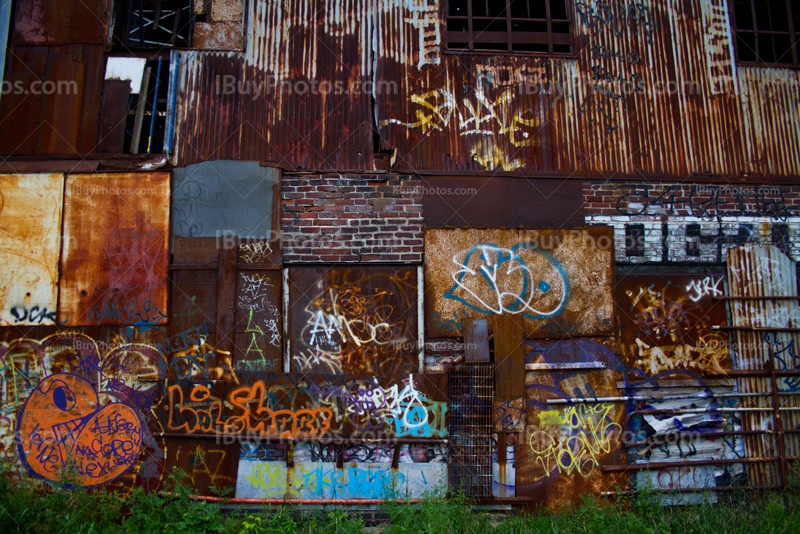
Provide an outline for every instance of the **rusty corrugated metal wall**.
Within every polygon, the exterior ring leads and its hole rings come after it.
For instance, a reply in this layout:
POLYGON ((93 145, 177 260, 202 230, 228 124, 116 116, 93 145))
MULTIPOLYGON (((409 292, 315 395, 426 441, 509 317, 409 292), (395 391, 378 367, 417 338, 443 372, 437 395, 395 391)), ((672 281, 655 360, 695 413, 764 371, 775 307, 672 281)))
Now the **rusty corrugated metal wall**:
POLYGON ((430 1, 370 2, 250 2, 246 20, 245 54, 189 53, 182 62, 182 94, 177 161, 184 165, 211 157, 280 160, 297 169, 382 169, 373 149, 391 151, 395 169, 406 171, 515 171, 538 174, 705 175, 800 175, 800 131, 794 118, 800 98, 796 72, 734 65, 726 3, 721 0, 655 1, 630 7, 602 3, 613 15, 613 23, 599 15, 599 2, 573 3, 574 58, 446 54, 443 3, 430 1), (251 89, 249 95, 219 94, 225 75, 251 89), (312 85, 332 87, 324 94, 313 94, 312 85), (340 94, 335 87, 366 89, 340 94), (381 135, 376 148, 372 142, 375 131, 381 135))

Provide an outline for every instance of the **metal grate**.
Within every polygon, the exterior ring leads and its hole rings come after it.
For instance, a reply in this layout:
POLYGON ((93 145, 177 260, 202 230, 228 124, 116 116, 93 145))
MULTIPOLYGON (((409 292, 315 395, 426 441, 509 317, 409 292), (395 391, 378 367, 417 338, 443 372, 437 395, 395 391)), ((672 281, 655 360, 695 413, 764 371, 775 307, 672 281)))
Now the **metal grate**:
POLYGON ((450 417, 449 424, 449 473, 450 487, 455 490, 463 489, 465 495, 471 497, 490 497, 492 493, 492 481, 493 383, 493 365, 488 362, 461 364, 451 372, 449 378, 450 417))

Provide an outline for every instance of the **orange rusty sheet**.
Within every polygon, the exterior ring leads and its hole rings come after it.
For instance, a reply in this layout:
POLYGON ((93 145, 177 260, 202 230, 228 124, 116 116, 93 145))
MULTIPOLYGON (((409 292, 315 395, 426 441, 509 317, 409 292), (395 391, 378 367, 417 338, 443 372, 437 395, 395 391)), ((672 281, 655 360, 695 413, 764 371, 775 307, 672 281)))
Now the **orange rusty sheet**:
POLYGON ((80 174, 68 175, 65 200, 63 256, 61 266, 62 277, 59 296, 59 321, 68 325, 121 324, 166 324, 167 317, 169 195, 170 191, 169 172, 150 173, 80 174))
POLYGON ((611 288, 614 278, 613 238, 608 227, 594 227, 580 230, 461 230, 427 230, 425 236, 426 321, 429 335, 437 337, 461 336, 463 318, 477 319, 507 313, 522 315, 524 332, 531 337, 593 336, 610 333, 613 323, 613 300, 611 288))
POLYGON ((63 198, 64 174, 36 174, 0 175, 0 269, 0 325, 50 325, 55 323, 57 300, 58 268, 63 198))

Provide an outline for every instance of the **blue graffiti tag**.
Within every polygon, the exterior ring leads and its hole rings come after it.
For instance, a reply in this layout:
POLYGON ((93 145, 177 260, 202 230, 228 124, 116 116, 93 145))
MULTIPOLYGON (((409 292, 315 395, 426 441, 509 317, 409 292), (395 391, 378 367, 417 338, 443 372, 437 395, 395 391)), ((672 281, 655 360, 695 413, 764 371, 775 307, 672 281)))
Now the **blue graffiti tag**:
POLYGON ((563 312, 569 299, 571 285, 564 266, 550 253, 531 243, 517 243, 510 250, 491 243, 482 243, 474 246, 467 251, 460 268, 453 276, 455 284, 444 294, 445 298, 456 300, 474 310, 487 314, 520 313, 525 317, 532 319, 544 319, 556 316, 563 312), (560 278, 562 289, 562 296, 556 307, 548 311, 536 310, 531 304, 535 297, 545 295, 552 290, 551 284, 542 280, 535 284, 533 274, 518 251, 527 250, 540 255, 548 261, 560 278), (486 303, 463 283, 465 276, 478 274, 473 268, 469 267, 469 263, 475 253, 480 253, 479 259, 483 262, 478 271, 498 298, 496 308, 486 303), (504 274, 509 275, 518 271, 522 276, 522 288, 519 294, 503 291, 498 283, 498 274, 503 274, 499 269, 508 262, 508 266, 504 274), (455 294, 459 288, 470 295, 477 305, 455 294), (510 304, 504 303, 510 299, 510 304))

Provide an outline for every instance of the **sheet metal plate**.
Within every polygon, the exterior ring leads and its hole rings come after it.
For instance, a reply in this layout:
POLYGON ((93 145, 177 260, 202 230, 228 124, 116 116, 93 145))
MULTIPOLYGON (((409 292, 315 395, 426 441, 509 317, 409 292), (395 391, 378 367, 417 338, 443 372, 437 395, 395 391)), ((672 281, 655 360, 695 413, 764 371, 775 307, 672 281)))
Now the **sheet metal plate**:
MULTIPOLYGON (((628 275, 620 277, 617 287, 618 309, 625 363, 650 375, 670 375, 676 370, 687 370, 702 374, 706 371, 719 371, 731 368, 730 351, 727 333, 711 330, 712 325, 727 325, 725 302, 712 300, 725 294, 725 276, 717 274, 654 274, 650 275, 628 275)), ((676 377, 685 378, 685 374, 679 373, 676 377)))
POLYGON ((418 356, 417 339, 417 272, 415 267, 333 268, 291 268, 289 275, 289 328, 291 339, 291 370, 303 372, 346 374, 357 373, 382 374, 409 373, 416 369, 418 356))
POLYGON ((64 174, 24 174, 20 175, 0 175, 0 301, 0 324, 21 325, 53 325, 56 321, 59 271, 58 264, 61 246, 61 228, 64 174))
POLYGON ((59 294, 59 320, 66 325, 119 324, 167 324, 168 264, 169 172, 151 173, 78 174, 67 177, 64 220, 64 243, 61 267, 62 277, 59 294))
POLYGON ((462 317, 483 318, 504 313, 522 314, 525 333, 531 337, 559 337, 550 333, 553 325, 567 320, 575 326, 567 333, 570 337, 610 334, 613 321, 613 300, 611 288, 614 281, 613 237, 610 228, 600 226, 577 230, 438 230, 425 230, 425 281, 426 287, 425 312, 428 334, 435 337, 454 337, 462 335, 462 317))

